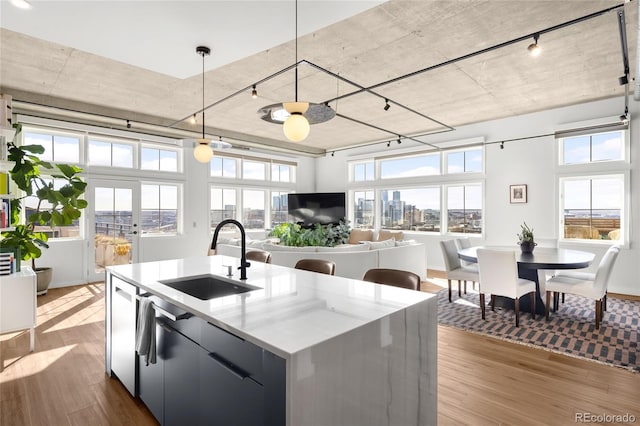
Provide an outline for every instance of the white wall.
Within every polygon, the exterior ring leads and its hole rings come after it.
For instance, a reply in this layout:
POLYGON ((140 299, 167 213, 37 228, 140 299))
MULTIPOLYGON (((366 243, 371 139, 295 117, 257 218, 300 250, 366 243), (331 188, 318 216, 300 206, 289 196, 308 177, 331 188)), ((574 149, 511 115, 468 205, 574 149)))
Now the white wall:
MULTIPOLYGON (((485 169, 485 233, 483 238, 474 238, 474 245, 503 245, 516 244, 520 224, 524 221, 533 227, 540 244, 555 246, 558 237, 557 214, 558 208, 555 169, 555 140, 552 135, 539 138, 505 143, 504 149, 500 149, 499 143, 486 146, 485 169), (509 188, 510 184, 528 184, 528 202, 524 204, 509 204, 509 188)), ((439 143, 481 137, 487 142, 492 142, 552 133, 563 124, 620 115, 624 110, 624 98, 616 98, 607 100, 460 127, 454 131, 423 138, 428 143, 439 143)), ((630 244, 622 250, 612 276, 610 291, 628 294, 640 295, 640 283, 637 278, 640 274, 640 253, 638 249, 640 240, 640 216, 633 213, 633 206, 640 201, 640 174, 636 172, 640 163, 640 155, 635 147, 640 119, 631 122, 631 201, 632 213, 630 219, 631 233, 630 244)), ((316 160, 316 190, 320 192, 327 191, 346 191, 348 178, 347 161, 378 150, 391 154, 400 148, 394 144, 389 149, 382 143, 371 147, 336 152, 334 156, 327 156, 316 160)), ((427 264, 430 269, 444 269, 444 263, 438 242, 453 237, 428 235, 414 233, 409 236, 427 245, 427 264)), ((592 270, 596 267, 607 246, 584 243, 563 246, 592 252, 597 254, 592 270)), ((632 117, 640 111, 638 105, 634 102, 629 106, 632 117)), ((420 144, 404 141, 401 149, 420 144)))

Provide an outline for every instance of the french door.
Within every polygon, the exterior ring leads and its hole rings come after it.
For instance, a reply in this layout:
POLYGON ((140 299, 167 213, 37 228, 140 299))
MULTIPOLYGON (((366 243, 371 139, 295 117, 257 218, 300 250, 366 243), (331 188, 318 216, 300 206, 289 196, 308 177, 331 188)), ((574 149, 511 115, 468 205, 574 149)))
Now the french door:
POLYGON ((88 253, 88 282, 104 280, 105 267, 115 265, 138 262, 140 229, 139 222, 139 184, 135 182, 108 180, 88 180, 88 193, 90 197, 89 207, 91 211, 87 217, 88 253))

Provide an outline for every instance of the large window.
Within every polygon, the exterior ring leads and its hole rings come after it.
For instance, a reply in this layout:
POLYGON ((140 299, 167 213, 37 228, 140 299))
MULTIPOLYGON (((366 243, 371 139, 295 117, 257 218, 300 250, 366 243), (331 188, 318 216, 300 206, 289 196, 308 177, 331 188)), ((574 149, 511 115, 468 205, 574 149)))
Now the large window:
POLYGON ((427 187, 423 188, 380 190, 381 206, 381 229, 393 229, 417 231, 440 232, 440 187, 427 187))
POLYGON ((482 187, 476 183, 471 185, 453 185, 447 187, 447 229, 449 233, 465 233, 478 234, 482 233, 482 211, 482 187))
POLYGON ((623 175, 610 175, 594 177, 575 177, 561 179, 561 192, 564 239, 607 240, 620 240, 621 219, 623 215, 624 203, 624 186, 625 180, 623 175))
POLYGON ((282 223, 286 223, 288 220, 288 192, 283 192, 271 191, 271 229, 278 225, 282 223))
POLYGON ((44 153, 37 155, 40 159, 45 161, 76 164, 80 163, 80 150, 82 137, 78 135, 54 132, 24 131, 23 145, 41 145, 44 149, 44 153))
POLYGON ((176 234, 178 231, 178 217, 179 193, 177 185, 157 184, 141 184, 141 227, 143 235, 155 235, 176 234))
MULTIPOLYGON (((236 189, 226 188, 218 188, 212 187, 210 190, 210 224, 212 232, 222 220, 229 219, 236 219, 237 203, 237 193, 236 189)), ((231 231, 234 227, 232 225, 224 227, 231 231)))
POLYGON ((366 191, 353 191, 353 204, 354 220, 352 226, 354 228, 364 228, 366 229, 373 228, 375 224, 374 220, 375 208, 375 192, 371 189, 366 191))
POLYGON ((243 208, 242 223, 246 229, 265 229, 265 191, 261 190, 250 190, 246 189, 242 191, 243 208))
POLYGON ((92 166, 102 166, 128 168, 134 168, 134 144, 109 140, 95 139, 90 137, 88 145, 88 159, 87 163, 92 166))

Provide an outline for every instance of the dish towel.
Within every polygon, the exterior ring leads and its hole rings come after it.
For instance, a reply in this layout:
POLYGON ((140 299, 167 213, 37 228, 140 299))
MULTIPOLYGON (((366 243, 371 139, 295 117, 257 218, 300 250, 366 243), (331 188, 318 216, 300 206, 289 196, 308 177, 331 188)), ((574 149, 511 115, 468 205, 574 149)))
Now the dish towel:
POLYGON ((153 302, 147 298, 141 298, 140 302, 136 333, 136 351, 139 356, 144 356, 146 364, 147 365, 156 363, 155 313, 153 302))

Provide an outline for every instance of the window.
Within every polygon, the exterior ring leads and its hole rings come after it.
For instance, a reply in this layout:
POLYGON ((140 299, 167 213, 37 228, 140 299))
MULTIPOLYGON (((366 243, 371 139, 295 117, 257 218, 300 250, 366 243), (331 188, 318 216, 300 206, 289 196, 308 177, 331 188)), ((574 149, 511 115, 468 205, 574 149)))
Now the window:
POLYGON ((247 160, 242 160, 242 178, 246 179, 265 180, 266 168, 266 164, 262 162, 251 161, 247 160))
POLYGON ((561 180, 562 219, 564 231, 563 238, 568 239, 599 240, 621 240, 620 232, 624 206, 624 175, 606 175, 608 176, 579 177, 565 178, 561 180))
POLYGON ((242 223, 246 229, 265 229, 265 191, 261 190, 249 190, 245 189, 242 193, 243 199, 243 206, 242 223))
POLYGON ((215 156, 210 160, 210 175, 214 177, 237 178, 237 160, 234 158, 215 156))
POLYGON ((271 191, 271 229, 278 225, 282 223, 286 223, 288 220, 288 192, 279 192, 271 191))
POLYGON ((293 182, 292 175, 292 166, 283 164, 272 163, 271 170, 271 180, 275 182, 293 182))
POLYGON ((454 151, 446 153, 447 163, 447 174, 482 172, 482 149, 479 148, 461 151, 454 151))
MULTIPOLYGON (((210 190, 210 224, 212 232, 222 220, 229 219, 236 219, 237 203, 237 193, 236 189, 224 188, 218 188, 212 187, 210 190)), ((234 229, 234 226, 230 225, 222 229, 228 228, 229 230, 234 229)))
POLYGON ((141 149, 141 163, 140 168, 143 170, 153 170, 171 172, 178 172, 178 150, 172 150, 147 147, 142 146, 141 149))
POLYGON ((625 132, 621 130, 610 132, 573 136, 560 139, 561 151, 561 155, 560 164, 564 165, 575 164, 584 164, 607 161, 616 161, 623 160, 624 156, 625 138, 625 132))
MULTIPOLYGON (((45 233, 50 238, 76 238, 80 237, 80 224, 79 220, 75 220, 69 225, 57 226, 53 227, 45 226, 35 226, 35 232, 45 233)), ((35 213, 38 207, 39 198, 34 195, 23 198, 23 204, 25 217, 29 217, 31 214, 35 213)), ((59 190, 68 183, 65 179, 43 178, 45 185, 53 185, 54 190, 59 190)), ((43 201, 41 205, 41 211, 50 209, 52 205, 48 201, 43 201)))
POLYGON ((81 136, 70 134, 44 133, 29 131, 25 131, 23 142, 24 145, 41 145, 44 149, 44 153, 37 156, 42 160, 53 162, 80 164, 80 156, 81 136))
POLYGON ((365 162, 353 163, 353 181, 357 182, 362 181, 369 181, 374 180, 375 176, 374 175, 374 161, 367 161, 365 162))
POLYGON ((148 234, 158 235, 175 234, 178 232, 178 186, 165 184, 141 184, 141 228, 143 235, 148 234))
POLYGON ((469 233, 478 234, 482 233, 482 187, 478 184, 473 184, 469 185, 456 185, 447 187, 447 231, 450 233, 469 233))
POLYGON ((403 189, 390 189, 381 191, 381 229, 391 229, 436 232, 440 232, 440 187, 424 187, 426 188, 403 189))
POLYGON ((353 228, 364 228, 366 229, 373 228, 375 223, 374 219, 375 203, 374 191, 371 190, 367 191, 353 191, 353 209, 354 215, 353 224, 353 228))
POLYGON ((439 175, 441 170, 440 165, 440 154, 428 154, 418 156, 406 157, 394 159, 386 159, 380 161, 380 174, 381 179, 412 177, 422 176, 439 175))
POLYGON ((134 168, 134 145, 129 143, 122 143, 90 138, 88 149, 88 164, 94 166, 120 167, 125 168, 134 168))

